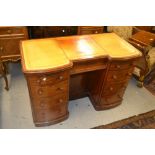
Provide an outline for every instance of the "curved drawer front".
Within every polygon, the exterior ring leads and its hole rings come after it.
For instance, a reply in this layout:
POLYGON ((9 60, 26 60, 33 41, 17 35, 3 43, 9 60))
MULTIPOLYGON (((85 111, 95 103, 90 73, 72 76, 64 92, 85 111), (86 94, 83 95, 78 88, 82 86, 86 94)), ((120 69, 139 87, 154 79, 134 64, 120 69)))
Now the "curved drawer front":
POLYGON ((117 70, 128 69, 132 67, 133 67, 134 63, 133 65, 133 61, 127 61, 129 62, 124 61, 120 62, 122 61, 116 62, 118 61, 115 61, 111 63, 109 70, 117 70))
POLYGON ((31 86, 31 92, 32 96, 37 97, 50 97, 54 95, 54 96, 58 94, 65 94, 63 93, 67 94, 68 92, 69 87, 68 82, 68 80, 66 80, 61 82, 60 82, 54 85, 50 85, 49 83, 49 85, 39 86, 35 86, 31 85, 30 88, 31 86))
POLYGON ((36 100, 35 98, 33 101, 33 105, 35 102, 35 107, 34 105, 33 110, 34 118, 35 122, 47 122, 54 121, 60 117, 64 116, 68 114, 68 98, 67 96, 62 94, 63 95, 58 95, 51 98, 43 98, 36 100))
POLYGON ((50 97, 52 98, 47 97, 41 98, 32 98, 32 102, 34 103, 32 103, 35 107, 36 108, 39 110, 50 109, 54 108, 55 109, 54 107, 61 106, 66 104, 68 99, 68 95, 64 94, 57 94, 57 95, 50 97))
POLYGON ((123 100, 123 97, 125 90, 126 89, 122 88, 118 90, 117 91, 117 92, 113 94, 107 95, 109 96, 104 96, 104 93, 103 96, 102 95, 101 100, 100 104, 104 106, 104 105, 108 105, 113 104, 119 102, 123 100))
POLYGON ((60 73, 52 74, 48 74, 34 75, 27 77, 30 81, 31 83, 31 85, 44 86, 53 85, 63 81, 69 78, 69 72, 58 72, 60 73))
POLYGON ((110 83, 105 85, 103 90, 103 94, 101 95, 106 96, 110 96, 114 94, 116 94, 120 91, 123 91, 124 90, 125 92, 127 85, 126 81, 125 83, 118 83, 120 84, 110 83))
POLYGON ((107 77, 107 81, 116 82, 120 82, 128 80, 131 76, 133 71, 133 68, 132 68, 128 70, 113 71, 109 71, 107 77))

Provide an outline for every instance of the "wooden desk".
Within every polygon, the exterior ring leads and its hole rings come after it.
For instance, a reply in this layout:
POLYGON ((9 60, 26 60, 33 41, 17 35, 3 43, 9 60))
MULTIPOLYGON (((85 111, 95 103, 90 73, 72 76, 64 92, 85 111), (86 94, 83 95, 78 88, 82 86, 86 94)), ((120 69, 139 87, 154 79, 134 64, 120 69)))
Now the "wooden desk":
POLYGON ((135 59, 141 56, 141 54, 138 50, 113 33, 108 33, 106 34, 102 34, 78 36, 63 37, 22 41, 21 45, 22 65, 27 81, 30 97, 34 122, 36 126, 44 126, 57 123, 67 119, 69 115, 68 108, 68 99, 75 99, 86 96, 89 96, 95 109, 98 110, 102 110, 114 107, 120 104, 122 101, 125 90, 133 71, 135 59))

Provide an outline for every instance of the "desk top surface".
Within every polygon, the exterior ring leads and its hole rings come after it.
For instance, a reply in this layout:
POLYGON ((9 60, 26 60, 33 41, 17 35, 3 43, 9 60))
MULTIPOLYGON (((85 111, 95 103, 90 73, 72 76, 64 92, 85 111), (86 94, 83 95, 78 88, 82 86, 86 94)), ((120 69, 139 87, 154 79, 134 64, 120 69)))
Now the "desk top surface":
POLYGON ((102 34, 88 35, 77 36, 59 37, 55 38, 35 39, 30 40, 22 41, 21 46, 21 53, 22 57, 23 71, 27 72, 45 70, 55 70, 59 68, 66 67, 70 67, 72 66, 72 62, 90 59, 108 57, 112 59, 116 59, 135 58, 141 56, 141 53, 135 48, 124 40, 117 36, 116 34, 112 33, 106 33, 102 34))

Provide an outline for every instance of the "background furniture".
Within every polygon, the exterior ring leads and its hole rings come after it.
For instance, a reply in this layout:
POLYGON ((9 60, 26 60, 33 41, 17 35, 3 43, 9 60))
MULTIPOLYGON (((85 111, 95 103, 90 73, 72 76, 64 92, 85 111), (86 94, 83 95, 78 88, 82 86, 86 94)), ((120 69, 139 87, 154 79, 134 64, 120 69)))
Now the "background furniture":
POLYGON ((155 34, 145 31, 141 30, 137 30, 139 31, 133 35, 133 36, 129 38, 129 42, 134 46, 139 49, 142 53, 142 56, 136 64, 136 68, 134 73, 136 76, 138 80, 138 84, 136 84, 140 87, 144 86, 143 85, 144 80, 146 76, 152 69, 155 64, 155 48, 151 48, 155 46, 155 34))
POLYGON ((7 74, 8 72, 8 63, 11 62, 15 62, 19 60, 20 60, 20 55, 19 44, 21 40, 29 39, 28 38, 28 32, 26 27, 22 27, 6 26, 4 27, 0 26, 0 51, 1 61, 1 65, 3 72, 3 77, 5 78, 6 84, 6 89, 8 90, 7 74))
POLYGON ((107 29, 108 32, 113 32, 117 34, 121 37, 126 40, 142 52, 142 57, 138 60, 137 61, 135 69, 133 75, 134 73, 134 75, 138 81, 137 85, 140 87, 144 86, 143 85, 143 82, 145 78, 145 77, 151 70, 155 63, 155 53, 154 40, 153 38, 154 34, 149 32, 154 32, 155 26, 108 26, 107 29))
POLYGON ((8 61, 10 61, 14 62, 19 60, 20 58, 19 42, 22 40, 28 39, 28 35, 27 28, 25 27, 16 27, 8 26, 6 27, 0 27, 0 51, 2 62, 3 60, 8 61))
POLYGON ((104 27, 102 26, 78 26, 78 33, 77 31, 78 35, 92 34, 96 34, 105 32, 104 29, 104 27))
POLYGON ((29 32, 30 39, 31 38, 44 38, 51 37, 66 36, 73 35, 88 34, 103 33, 104 31, 104 27, 102 26, 30 26, 29 28, 28 26, 29 32))
POLYGON ((34 122, 36 126, 44 126, 57 123, 67 119, 69 115, 68 108, 68 103, 69 99, 75 99, 88 96, 92 102, 93 105, 96 110, 102 110, 111 108, 117 106, 122 102, 124 93, 134 68, 134 63, 137 58, 141 56, 141 53, 128 43, 113 33, 101 34, 80 36, 64 37, 31 40, 23 41, 21 48, 23 73, 24 71, 28 86, 34 122))
POLYGON ((126 40, 128 40, 128 38, 132 36, 133 28, 133 26, 108 26, 107 28, 107 32, 113 32, 120 36, 122 38, 126 40))

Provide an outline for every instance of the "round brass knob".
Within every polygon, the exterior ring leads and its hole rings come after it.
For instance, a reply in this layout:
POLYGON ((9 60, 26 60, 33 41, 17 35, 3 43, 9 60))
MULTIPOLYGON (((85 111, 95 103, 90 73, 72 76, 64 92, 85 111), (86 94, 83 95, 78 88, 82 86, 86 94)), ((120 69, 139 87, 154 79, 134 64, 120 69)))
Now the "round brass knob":
POLYGON ((37 79, 37 83, 40 83, 41 82, 40 78, 38 81, 37 79))
POLYGON ((113 89, 113 87, 110 87, 110 91, 114 90, 113 89))
POLYGON ((98 32, 99 31, 95 31, 96 35, 98 32))
POLYGON ((45 104, 44 103, 40 103, 41 108, 42 107, 45 107, 45 104))
POLYGON ((122 66, 118 65, 115 67, 119 69, 119 68, 122 66))
POLYGON ((59 79, 62 80, 63 78, 63 76, 59 76, 59 79))
POLYGON ((60 87, 57 89, 62 91, 63 89, 64 88, 60 87))
POLYGON ((61 99, 59 99, 59 103, 63 103, 63 100, 61 99))
POLYGON ((117 76, 115 75, 113 75, 113 79, 117 79, 117 76))
POLYGON ((39 88, 38 93, 40 96, 43 92, 43 90, 41 89, 40 90, 39 88))
POLYGON ((41 80, 46 81, 48 79, 45 77, 41 80))
POLYGON ((9 33, 9 34, 13 32, 10 30, 8 30, 7 33, 9 33))
POLYGON ((41 116, 45 116, 45 113, 44 112, 40 113, 43 115, 41 116))
POLYGON ((0 51, 4 50, 3 49, 3 47, 0 47, 0 51))

